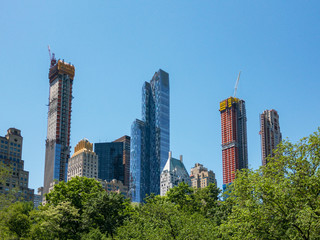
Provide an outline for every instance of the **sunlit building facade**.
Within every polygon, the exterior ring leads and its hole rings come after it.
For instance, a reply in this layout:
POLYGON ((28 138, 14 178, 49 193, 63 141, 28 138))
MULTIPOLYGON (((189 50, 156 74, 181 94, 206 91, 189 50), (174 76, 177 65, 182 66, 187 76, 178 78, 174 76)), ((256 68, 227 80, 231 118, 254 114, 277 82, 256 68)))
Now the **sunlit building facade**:
POLYGON ((180 155, 180 159, 176 159, 172 157, 172 153, 170 150, 169 155, 169 157, 165 166, 160 176, 160 194, 161 196, 165 196, 168 191, 172 188, 177 186, 181 183, 183 182, 191 186, 191 183, 189 175, 183 163, 183 159, 182 155, 180 155))
POLYGON ((191 182, 191 186, 196 189, 199 188, 203 188, 207 187, 210 183, 214 183, 217 187, 217 182, 215 178, 215 173, 211 170, 209 170, 202 165, 203 164, 196 163, 194 167, 192 168, 191 169, 190 174, 191 182))
POLYGON ((98 165, 98 158, 97 154, 93 151, 93 144, 88 141, 90 140, 86 139, 82 139, 82 140, 78 142, 74 149, 74 153, 70 159, 69 158, 68 166, 68 170, 67 179, 68 181, 77 176, 82 177, 94 178, 97 179, 98 177, 99 166, 98 165))

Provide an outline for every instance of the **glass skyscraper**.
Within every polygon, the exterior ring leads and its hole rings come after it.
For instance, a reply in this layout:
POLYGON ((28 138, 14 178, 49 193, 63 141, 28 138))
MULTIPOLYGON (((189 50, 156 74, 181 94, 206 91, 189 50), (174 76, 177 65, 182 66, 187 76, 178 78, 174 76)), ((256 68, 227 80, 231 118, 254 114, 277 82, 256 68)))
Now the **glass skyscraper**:
POLYGON ((170 123, 169 74, 160 69, 158 72, 156 72, 150 82, 145 82, 142 89, 142 121, 137 119, 132 123, 131 134, 130 179, 130 188, 129 190, 133 202, 142 202, 146 195, 151 193, 160 194, 160 175, 167 161, 170 148, 170 123))
POLYGON ((124 180, 125 174, 124 168, 123 159, 123 143, 121 142, 109 142, 107 143, 95 143, 94 146, 94 150, 95 152, 98 156, 98 178, 104 180, 108 181, 108 182, 114 179, 122 181, 123 184, 124 180))

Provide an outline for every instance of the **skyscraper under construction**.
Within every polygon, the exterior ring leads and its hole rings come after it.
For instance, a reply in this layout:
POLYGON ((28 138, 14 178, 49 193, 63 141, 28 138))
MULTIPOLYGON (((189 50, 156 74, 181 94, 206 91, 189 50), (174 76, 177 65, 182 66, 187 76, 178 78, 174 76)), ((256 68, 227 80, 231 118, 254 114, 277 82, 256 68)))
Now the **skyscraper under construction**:
POLYGON ((279 116, 276 110, 272 109, 273 110, 265 110, 260 116, 260 127, 261 143, 262 161, 262 165, 266 165, 267 163, 267 157, 270 156, 274 156, 274 150, 281 141, 282 139, 282 135, 280 131, 279 118, 279 116))
POLYGON ((67 166, 70 155, 70 139, 71 117, 72 91, 73 80, 75 74, 75 70, 74 66, 61 60, 56 61, 53 53, 51 59, 51 63, 49 73, 49 81, 50 85, 48 111, 48 121, 46 145, 44 182, 44 193, 48 193, 50 186, 55 180, 60 181, 67 181, 67 166))
POLYGON ((230 97, 220 102, 221 123, 222 141, 222 150, 223 172, 223 188, 225 189, 227 185, 233 182, 235 178, 236 171, 248 167, 247 142, 246 112, 245 105, 245 101, 234 97, 230 97))

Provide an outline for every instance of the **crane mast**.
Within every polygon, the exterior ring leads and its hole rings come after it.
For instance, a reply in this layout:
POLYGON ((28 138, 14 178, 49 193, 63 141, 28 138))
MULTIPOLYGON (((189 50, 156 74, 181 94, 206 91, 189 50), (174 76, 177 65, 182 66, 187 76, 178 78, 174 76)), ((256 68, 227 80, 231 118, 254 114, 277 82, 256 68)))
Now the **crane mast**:
POLYGON ((54 66, 56 64, 56 60, 55 55, 54 53, 51 54, 50 44, 49 46, 48 44, 48 49, 50 61, 50 68, 54 66))
POLYGON ((233 95, 234 99, 236 96, 238 85, 240 77, 241 71, 240 71, 238 75, 238 77, 235 85, 234 96, 233 95))

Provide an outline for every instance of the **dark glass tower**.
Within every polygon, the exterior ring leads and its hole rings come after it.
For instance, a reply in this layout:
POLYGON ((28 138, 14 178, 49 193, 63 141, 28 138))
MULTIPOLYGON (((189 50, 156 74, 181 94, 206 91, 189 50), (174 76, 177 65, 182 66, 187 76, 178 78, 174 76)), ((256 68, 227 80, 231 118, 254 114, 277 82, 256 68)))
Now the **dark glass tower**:
POLYGON ((123 155, 124 147, 123 149, 124 144, 121 142, 110 142, 108 143, 95 143, 94 146, 94 151, 98 156, 98 178, 103 180, 110 181, 114 179, 119 180, 123 183, 125 178, 125 168, 123 162, 123 155))
POLYGON ((137 119, 136 119, 132 125, 131 134, 131 146, 130 169, 130 186, 129 190, 133 202, 142 202, 146 195, 151 193, 160 194, 160 174, 167 161, 170 147, 170 123, 169 88, 169 74, 160 69, 159 71, 155 73, 151 81, 144 83, 142 91, 142 121, 137 119))

